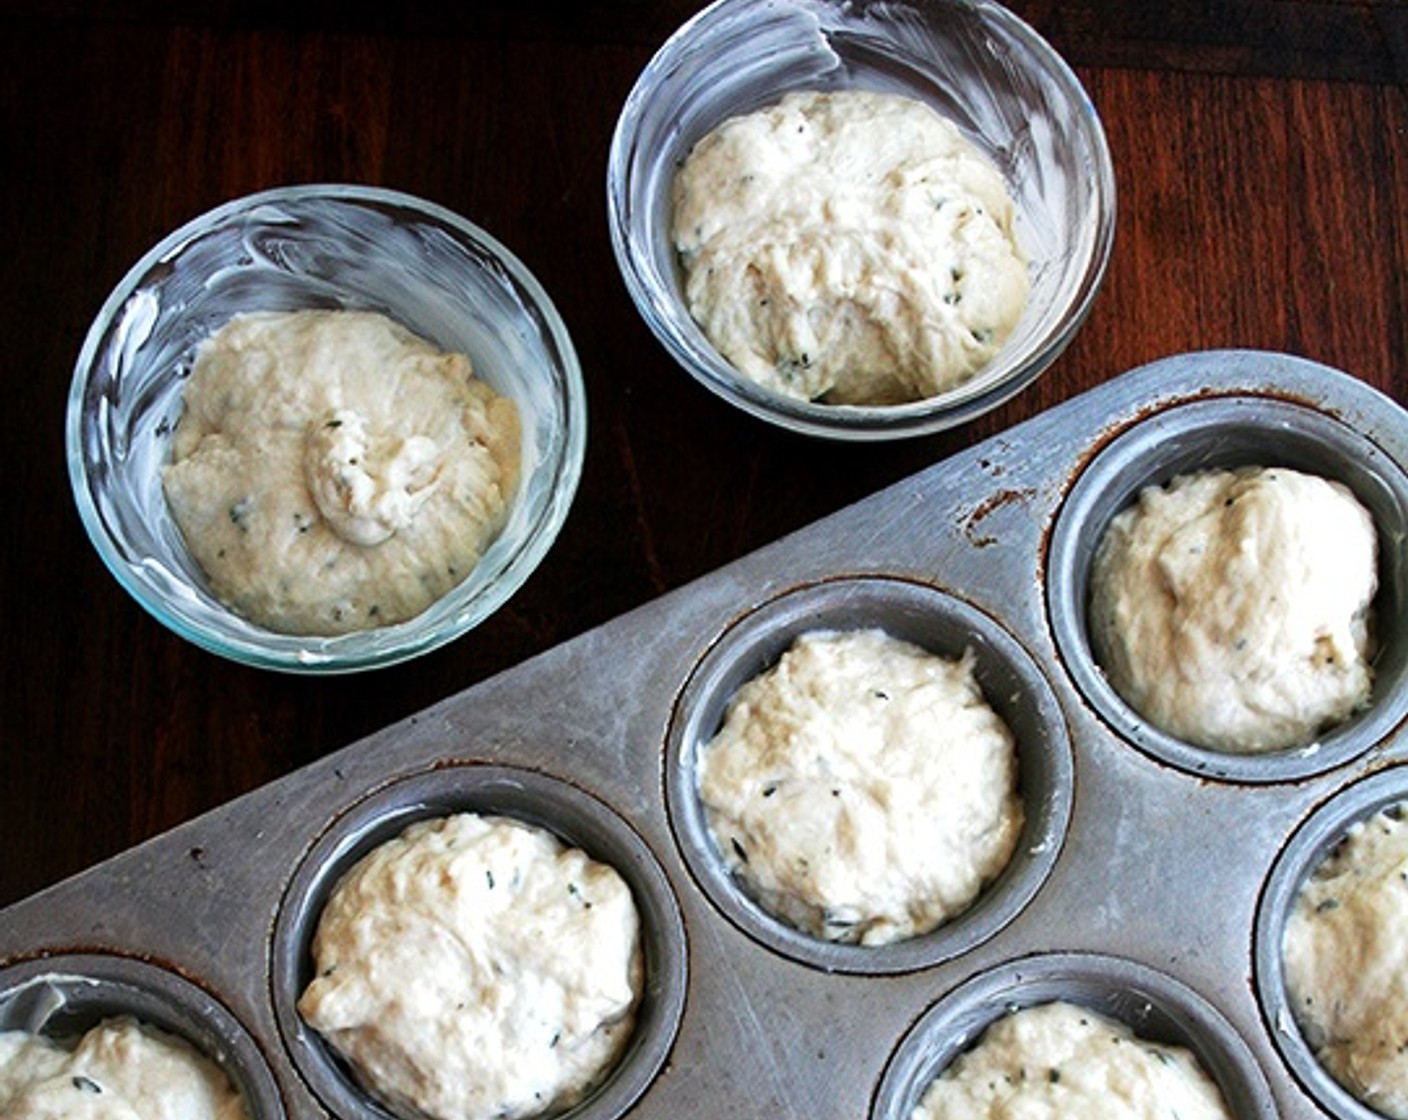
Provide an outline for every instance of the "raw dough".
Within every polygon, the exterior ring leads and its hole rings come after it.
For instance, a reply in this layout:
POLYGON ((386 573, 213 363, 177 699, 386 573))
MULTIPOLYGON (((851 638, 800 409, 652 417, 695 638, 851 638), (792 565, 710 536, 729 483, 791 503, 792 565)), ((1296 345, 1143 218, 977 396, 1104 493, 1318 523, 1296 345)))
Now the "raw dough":
POLYGON ((637 912, 629 889, 618 873, 538 828, 511 819, 461 814, 417 823, 364 857, 337 885, 321 917, 313 944, 316 975, 297 1004, 305 1020, 347 1058, 367 1087, 403 1115, 448 1120, 522 1117, 569 1106, 584 1095, 612 1066, 629 1036, 642 984, 637 912))
POLYGON ((722 729, 699 752, 696 777, 711 833, 730 868, 766 908, 803 930, 829 940, 878 945, 925 933, 962 911, 1007 864, 1024 822, 1013 736, 980 694, 971 656, 949 661, 874 629, 802 634, 772 669, 745 684, 730 703, 722 729))
POLYGON ((998 169, 950 123, 922 102, 896 95, 855 91, 792 93, 771 108, 728 120, 695 145, 675 180, 672 237, 686 272, 688 307, 716 349, 744 375, 780 394, 832 404, 889 404, 931 397, 963 382, 993 357, 1022 315, 1031 282, 1013 231, 1014 207, 998 169))
POLYGON ((71 1051, 46 1037, 18 1030, 0 1032, 0 1120, 249 1120, 243 1099, 219 1067, 182 1040, 125 1016, 104 1021, 86 1033, 71 1051))
POLYGON ((1408 1120, 1408 916, 1408 805, 1407 801, 1352 827, 1345 839, 1306 881, 1295 902, 1284 933, 1283 958, 1288 998, 1305 1035, 1321 1062, 1348 1090, 1380 1114, 1408 1120))
POLYGON ((1192 744, 1226 752, 1264 752, 1308 744, 1321 729, 1343 720, 1368 701, 1370 690, 1368 615, 1378 582, 1374 519, 1342 484, 1287 469, 1248 468, 1193 473, 1142 491, 1136 504, 1116 516, 1097 549, 1091 573, 1091 636, 1096 656, 1117 692, 1152 724, 1192 744))
POLYGON ((1098 1117, 1105 1120, 1233 1120, 1217 1087, 1187 1049, 1138 1039, 1126 1025, 1070 1003, 1058 1001, 1013 1012, 989 1025, 975 1048, 959 1056, 931 1085, 910 1120, 1003 1120, 1020 1117, 1098 1117))
POLYGON ((329 635, 393 624, 415 616, 464 579, 502 526, 517 483, 520 426, 515 405, 472 377, 467 357, 440 352, 387 318, 370 312, 304 311, 238 315, 203 343, 188 383, 163 482, 172 515, 218 597, 251 621, 280 632, 329 635))

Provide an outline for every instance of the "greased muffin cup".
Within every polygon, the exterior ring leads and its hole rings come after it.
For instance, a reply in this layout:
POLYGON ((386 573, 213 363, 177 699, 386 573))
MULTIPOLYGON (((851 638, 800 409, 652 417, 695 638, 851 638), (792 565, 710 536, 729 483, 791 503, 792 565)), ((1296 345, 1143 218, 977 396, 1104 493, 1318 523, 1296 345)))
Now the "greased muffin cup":
POLYGON ((681 695, 666 744, 666 790, 676 835, 691 872, 720 912, 761 943, 798 960, 826 970, 876 973, 909 971, 965 952, 1003 927, 1036 893, 1059 854, 1072 804, 1072 760, 1061 711, 1041 673, 1019 644, 990 617, 931 587, 891 579, 855 577, 815 584, 780 595, 739 620, 708 649, 681 695), (808 631, 849 631, 875 628, 951 661, 971 650, 979 689, 1015 737, 1024 825, 1007 867, 965 909, 929 933, 877 947, 826 942, 788 925, 751 899, 726 869, 709 829, 699 795, 695 764, 700 747, 719 729, 725 707, 742 684, 772 666, 797 636, 808 631))
POLYGON ((1052 625, 1067 667, 1086 696, 1118 733, 1158 758, 1198 774, 1245 781, 1284 781, 1331 769, 1371 747, 1408 712, 1408 564, 1401 543, 1408 538, 1408 475, 1369 437, 1328 412, 1289 400, 1250 396, 1227 396, 1179 403, 1135 422, 1096 454, 1073 485, 1052 533, 1048 572, 1052 625), (1096 547, 1114 515, 1134 501, 1143 487, 1163 485, 1175 476, 1213 468, 1232 469, 1251 466, 1291 468, 1344 484, 1373 516, 1379 543, 1379 586, 1373 605, 1377 652, 1373 655, 1374 685, 1369 703, 1345 722, 1328 729, 1309 745, 1258 755, 1238 755, 1187 744, 1147 721, 1127 704, 1111 686, 1092 651, 1088 629, 1089 571, 1096 547))
POLYGON ((929 1086, 959 1055, 976 1043, 986 1028, 1009 1013, 1059 1000, 1082 1006, 1128 1027, 1138 1038, 1188 1049, 1217 1086, 1231 1114, 1239 1120, 1277 1116, 1266 1078, 1244 1041, 1216 1009, 1194 991, 1161 972, 1129 960, 1100 954, 1052 953, 1011 961, 977 976, 951 992, 929 1009, 899 1045, 881 1082, 870 1114, 871 1120, 907 1120, 929 1086))
POLYGON ((1300 891, 1352 827, 1408 799, 1408 768, 1401 765, 1382 770, 1337 792, 1303 822, 1277 857, 1258 909, 1255 937, 1256 987, 1268 1028, 1290 1072, 1327 1113, 1344 1120, 1372 1120, 1383 1115, 1351 1093, 1322 1065, 1296 1016, 1287 989, 1283 955, 1286 926, 1300 891))
POLYGON ((1176 355, 1123 375, 612 621, 0 913, 0 966, 82 975, 72 956, 158 965, 233 1015, 253 1048, 252 1100, 268 1084, 289 1120, 385 1116, 295 1015, 314 923, 336 877, 358 855, 418 818, 486 808, 540 824, 619 870, 634 890, 645 936, 647 995, 627 1053, 598 1092, 569 1113, 593 1119, 776 1114, 831 1120, 902 1117, 923 1083, 1005 1006, 1060 994, 1130 1020, 1138 1032, 1188 1043, 1218 1081, 1238 1118, 1365 1120, 1320 1074, 1279 1009, 1274 944, 1293 888, 1332 834, 1408 768, 1404 542, 1408 418, 1401 407, 1347 375, 1302 359, 1250 350, 1176 355), (979 686, 1016 737, 1027 826, 1010 864, 967 911, 927 935, 874 948, 818 942, 770 918, 734 887, 705 834, 692 782, 693 757, 738 685, 769 665, 801 630, 877 628, 948 657, 972 648, 979 686), (1372 511, 1382 544, 1375 689, 1365 710, 1310 751, 1231 759, 1160 742, 1109 695, 1084 634, 1085 575, 1097 531, 1141 485, 1201 464, 1269 458, 1344 481, 1372 511))
POLYGON ((127 1016, 187 1042, 200 1054, 214 1063, 242 1096, 251 1120, 282 1120, 285 1114, 275 1080, 259 1046, 238 1019, 209 992, 173 971, 136 958, 104 953, 72 952, 22 959, 0 966, 0 1031, 23 1030, 67 1046, 104 1020, 127 1016))
POLYGON ((345 1063, 297 1011, 297 1000, 314 976, 311 944, 322 910, 339 879, 359 860, 416 821, 468 812, 510 818, 538 827, 615 869, 628 885, 639 916, 643 967, 641 995, 631 1035, 616 1063, 571 1111, 574 1117, 605 1119, 625 1112, 654 1077, 668 1054, 684 997, 687 961, 682 922, 667 879, 640 838, 606 806, 566 783, 531 771, 495 766, 448 766, 394 782, 345 810, 320 836, 293 878, 273 932, 272 991, 279 1028, 295 1064, 321 1101, 338 1116, 398 1115, 358 1084, 345 1063))

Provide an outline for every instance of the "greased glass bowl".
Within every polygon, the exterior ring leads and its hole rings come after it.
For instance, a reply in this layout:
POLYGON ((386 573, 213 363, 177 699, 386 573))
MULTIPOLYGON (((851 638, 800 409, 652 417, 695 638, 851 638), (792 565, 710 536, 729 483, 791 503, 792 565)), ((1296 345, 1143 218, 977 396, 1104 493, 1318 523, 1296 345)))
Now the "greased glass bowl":
POLYGON ((644 69, 623 106, 610 149, 607 188, 610 232, 619 268, 641 316, 672 357, 707 388, 755 416, 799 432, 852 440, 878 440, 918 435, 952 427, 994 407, 1027 386, 1055 360, 1084 320, 1101 282, 1113 247, 1116 202, 1113 168, 1101 123, 1082 86, 1060 56, 1023 21, 996 3, 974 0, 718 0, 676 31, 644 69), (1021 320, 995 357, 966 382, 924 401, 884 406, 831 405, 783 397, 741 376, 719 355, 690 316, 670 232, 672 178, 693 144, 726 119, 773 104, 790 91, 848 88, 892 92, 920 99, 951 120, 996 163, 1016 204, 1018 241, 1029 261, 1031 292, 1021 320))
POLYGON ((177 634, 216 654, 251 665, 300 673, 337 673, 394 664, 438 647, 470 630, 505 602, 540 562, 564 522, 580 476, 586 431, 585 392, 572 340, 546 293, 522 264, 490 235, 445 208, 398 192, 352 185, 302 185, 271 190, 230 201, 175 230, 140 259, 113 291, 92 324, 78 358, 68 401, 66 437, 70 480, 84 526, 107 567, 144 608, 177 634), (467 353, 478 377, 517 403, 522 427, 521 477, 504 527, 467 578, 417 616, 399 624, 328 637, 276 633, 243 619, 217 600, 187 549, 167 507, 160 478, 197 346, 236 313, 311 308, 377 310, 443 349, 467 353))

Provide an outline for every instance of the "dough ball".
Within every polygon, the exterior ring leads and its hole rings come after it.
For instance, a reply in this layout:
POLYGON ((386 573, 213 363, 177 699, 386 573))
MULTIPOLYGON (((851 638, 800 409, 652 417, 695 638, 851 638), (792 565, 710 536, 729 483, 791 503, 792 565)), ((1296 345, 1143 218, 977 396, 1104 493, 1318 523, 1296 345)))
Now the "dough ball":
POLYGON ((250 1120, 242 1097, 219 1067, 181 1038, 122 1015, 97 1024, 69 1050, 46 1037, 19 1030, 0 1032, 0 1116, 13 1120, 250 1120))
POLYGON ((1306 882, 1295 900, 1283 938, 1283 960, 1288 998, 1302 1030, 1322 1064, 1350 1092, 1383 1115, 1408 1120, 1408 912, 1408 805, 1406 801, 1353 826, 1342 842, 1306 882))
POLYGON ((1103 1120, 1162 1120, 1173 1115, 1181 1120, 1233 1120, 1218 1088, 1186 1048, 1138 1039, 1126 1025, 1069 1002, 1058 1001, 1009 1013, 988 1026, 975 1047, 956 1058, 931 1085, 910 1120, 1004 1120, 1017 1117, 1099 1117, 1103 1120))
POLYGON ((515 1118, 568 1107, 584 1096, 613 1066, 630 1034, 642 983, 637 910, 621 875, 540 829, 511 819, 461 814, 416 823, 363 858, 340 880, 324 909, 312 944, 316 975, 297 1003, 301 1016, 347 1059, 366 1088, 404 1116, 444 1120, 515 1118))
POLYGON ((1249 467, 1176 476, 1167 486, 1144 488, 1134 505, 1115 516, 1096 550, 1090 576, 1090 633, 1095 655, 1115 690, 1150 723, 1191 744, 1217 751, 1243 753, 1274 751, 1308 744, 1324 729, 1344 720, 1368 701, 1372 683, 1369 619, 1377 584, 1377 544, 1373 518, 1344 485, 1288 469, 1249 467))
POLYGON ((1010 731, 982 697, 969 656, 949 661, 877 630, 802 634, 771 670, 745 684, 730 703, 722 728, 699 752, 696 777, 711 833, 729 868, 766 908, 809 934, 829 940, 879 945, 925 933, 964 910, 1007 864, 1024 822, 1014 741, 1010 731))
POLYGON ((173 518, 216 595, 238 614, 273 631, 298 634, 332 635, 396 624, 419 614, 466 578, 502 527, 517 486, 520 435, 517 408, 473 376, 466 356, 441 352, 384 316, 366 311, 303 311, 238 315, 201 344, 186 390, 162 484, 173 518))
POLYGON ((742 375, 781 395, 832 404, 892 404, 931 397, 967 380, 994 356, 1021 317, 1030 287, 1027 265, 1014 234, 1015 208, 997 168, 947 120, 919 101, 891 94, 850 91, 792 93, 770 108, 728 120, 694 146, 674 182, 672 238, 686 274, 687 305, 713 345, 742 375))

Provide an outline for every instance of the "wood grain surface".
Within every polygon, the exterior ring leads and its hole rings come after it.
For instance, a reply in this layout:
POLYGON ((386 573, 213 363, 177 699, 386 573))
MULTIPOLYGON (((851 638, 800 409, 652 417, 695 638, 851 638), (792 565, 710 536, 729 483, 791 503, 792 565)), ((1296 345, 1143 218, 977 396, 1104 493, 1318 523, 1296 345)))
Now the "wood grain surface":
POLYGON ((1181 351, 1228 346, 1285 350, 1343 368, 1403 402, 1408 393, 1408 5, 1381 2, 1013 3, 1075 66, 1105 124, 1118 173, 1119 212, 1115 259, 1085 327, 1053 368, 1024 395, 957 431, 881 447, 841 445, 790 435, 741 414, 695 385, 666 355, 636 314, 615 267, 605 226, 605 157, 619 108, 642 66, 694 4, 599 0, 573 6, 396 4, 380 15, 350 14, 343 3, 68 3, 39 0, 0 10, 0 219, 3 223, 3 510, 4 664, 0 679, 0 907, 401 718, 1142 362, 1181 351), (590 426, 583 481, 567 525, 542 566, 508 605, 470 635, 411 664, 350 678, 308 679, 243 668, 198 650, 166 631, 121 590, 88 543, 71 499, 63 443, 63 417, 74 361, 92 316, 129 266, 165 233, 217 204, 250 191, 302 181, 353 181, 409 191, 460 212, 508 244, 550 291, 573 336, 587 380, 590 426))

